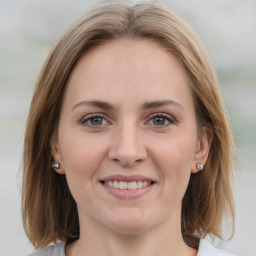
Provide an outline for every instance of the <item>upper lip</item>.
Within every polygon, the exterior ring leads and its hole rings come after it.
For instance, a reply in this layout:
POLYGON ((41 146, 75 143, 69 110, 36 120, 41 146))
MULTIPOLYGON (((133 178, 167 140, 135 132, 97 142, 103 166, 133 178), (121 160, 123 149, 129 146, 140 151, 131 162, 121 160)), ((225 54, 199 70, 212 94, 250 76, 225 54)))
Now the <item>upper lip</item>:
POLYGON ((106 177, 105 177, 99 180, 102 181, 116 181, 114 180, 120 181, 124 181, 128 182, 133 181, 144 181, 151 182, 155 182, 157 181, 149 177, 140 175, 133 175, 129 176, 125 175, 111 175, 106 177))

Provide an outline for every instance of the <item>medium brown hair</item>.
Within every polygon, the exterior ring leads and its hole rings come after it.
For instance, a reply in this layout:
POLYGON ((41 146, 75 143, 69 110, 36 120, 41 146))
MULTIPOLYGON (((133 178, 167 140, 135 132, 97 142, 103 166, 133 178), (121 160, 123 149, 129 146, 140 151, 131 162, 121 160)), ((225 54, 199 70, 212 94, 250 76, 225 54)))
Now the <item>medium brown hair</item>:
POLYGON ((214 69, 201 43, 195 34, 185 22, 164 7, 153 3, 142 3, 132 6, 116 2, 109 2, 98 6, 85 15, 70 28, 58 42, 49 55, 39 77, 31 104, 28 118, 24 144, 22 204, 24 228, 29 239, 36 248, 42 248, 53 242, 54 243, 60 240, 68 242, 79 237, 79 222, 76 204, 69 190, 65 176, 57 174, 51 167, 53 160, 51 152, 51 140, 58 124, 63 93, 69 76, 80 57, 91 49, 108 41, 124 38, 150 40, 167 49, 179 59, 185 70, 193 97, 198 124, 199 128, 205 126, 209 127, 213 133, 212 143, 207 163, 203 171, 192 175, 182 203, 181 227, 185 242, 192 247, 198 247, 198 239, 209 235, 221 237, 221 223, 225 213, 230 213, 234 222, 234 209, 230 181, 232 170, 232 162, 235 151, 228 118, 219 92, 218 83, 214 69))

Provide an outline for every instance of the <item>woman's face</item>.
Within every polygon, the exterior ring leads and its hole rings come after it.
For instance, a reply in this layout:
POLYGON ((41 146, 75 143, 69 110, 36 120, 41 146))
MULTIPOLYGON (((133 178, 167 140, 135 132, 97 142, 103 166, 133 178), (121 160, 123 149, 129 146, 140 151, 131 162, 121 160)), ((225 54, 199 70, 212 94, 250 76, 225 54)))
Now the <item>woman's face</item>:
POLYGON ((129 234, 143 232, 157 227, 168 228, 172 225, 180 228, 181 203, 188 184, 191 173, 197 172, 196 162, 205 163, 210 145, 210 139, 205 129, 198 138, 196 119, 192 98, 183 69, 177 58, 155 43, 143 40, 133 40, 123 39, 109 42, 89 52, 81 58, 70 76, 64 96, 56 139, 53 144, 53 154, 55 161, 60 162, 62 167, 58 172, 66 175, 69 187, 78 207, 80 225, 129 234))

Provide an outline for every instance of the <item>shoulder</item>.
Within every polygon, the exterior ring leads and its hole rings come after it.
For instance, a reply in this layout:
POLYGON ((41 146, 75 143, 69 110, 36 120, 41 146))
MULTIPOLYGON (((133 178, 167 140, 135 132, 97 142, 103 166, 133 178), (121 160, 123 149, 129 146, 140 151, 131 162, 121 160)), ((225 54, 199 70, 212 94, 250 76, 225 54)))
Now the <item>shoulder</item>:
POLYGON ((203 239, 201 239, 199 245, 198 253, 197 256, 237 256, 233 254, 216 248, 210 244, 207 240, 203 239))
POLYGON ((33 253, 28 255, 29 256, 65 256, 65 243, 63 242, 53 245, 51 245, 47 247, 44 249, 34 252, 33 253))

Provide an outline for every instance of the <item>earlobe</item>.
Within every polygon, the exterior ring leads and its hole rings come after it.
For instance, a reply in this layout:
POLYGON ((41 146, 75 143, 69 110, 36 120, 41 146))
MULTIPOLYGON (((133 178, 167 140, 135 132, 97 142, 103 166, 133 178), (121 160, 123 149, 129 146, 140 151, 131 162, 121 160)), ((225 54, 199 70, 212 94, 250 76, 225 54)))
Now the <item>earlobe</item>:
POLYGON ((196 166, 199 171, 202 171, 204 169, 204 165, 200 163, 197 163, 196 166))
POLYGON ((195 156, 194 154, 194 159, 192 168, 191 172, 194 173, 198 173, 196 172, 202 171, 204 166, 207 161, 211 145, 212 141, 213 134, 212 129, 211 129, 207 127, 203 127, 202 130, 202 132, 198 141, 195 156))
POLYGON ((51 142, 52 148, 52 156, 54 160, 54 161, 51 165, 51 166, 54 170, 55 171, 60 174, 65 174, 65 172, 64 167, 62 163, 63 163, 61 154, 59 145, 56 139, 57 138, 53 138, 51 142))

